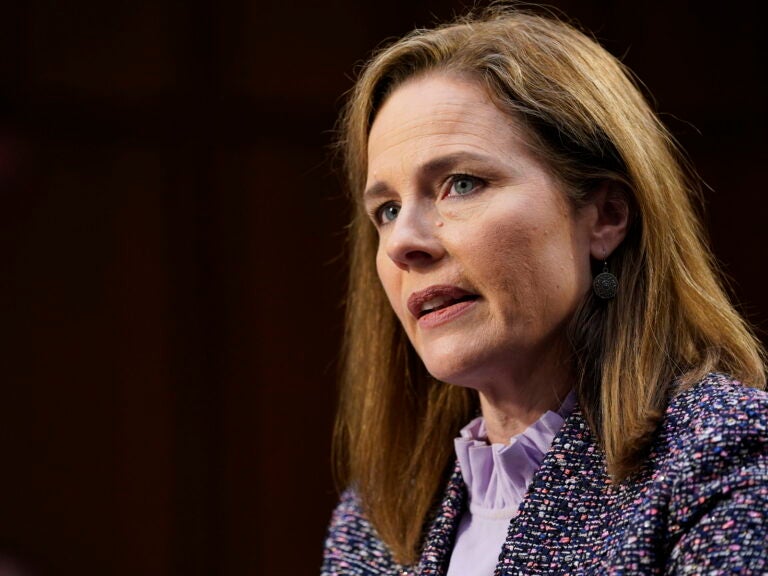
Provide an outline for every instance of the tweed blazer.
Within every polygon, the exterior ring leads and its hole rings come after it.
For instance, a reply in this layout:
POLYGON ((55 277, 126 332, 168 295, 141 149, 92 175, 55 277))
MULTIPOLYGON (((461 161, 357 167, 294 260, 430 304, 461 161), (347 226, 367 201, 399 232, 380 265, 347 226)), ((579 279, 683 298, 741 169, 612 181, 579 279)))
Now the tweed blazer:
MULTIPOLYGON (((742 385, 721 374, 711 374, 693 387, 677 394, 671 401, 650 452, 640 472, 622 483, 612 483, 607 474, 604 456, 578 407, 566 420, 533 479, 516 517, 511 521, 494 575, 593 575, 666 574, 673 575, 768 574, 768 394, 742 385)), ((322 576, 375 576, 382 575, 437 576, 446 574, 458 523, 468 502, 460 471, 457 466, 449 479, 441 501, 427 529, 419 563, 409 566, 397 564, 366 518, 354 489, 345 491, 333 515, 325 547, 322 576)))

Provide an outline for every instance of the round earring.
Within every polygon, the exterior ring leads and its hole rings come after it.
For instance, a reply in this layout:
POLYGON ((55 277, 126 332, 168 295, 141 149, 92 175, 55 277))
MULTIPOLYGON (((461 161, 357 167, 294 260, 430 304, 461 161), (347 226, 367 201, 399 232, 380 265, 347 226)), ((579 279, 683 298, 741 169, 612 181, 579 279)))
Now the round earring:
POLYGON ((608 270, 607 260, 604 260, 604 264, 603 271, 596 276, 593 281, 593 290, 596 296, 604 300, 608 300, 612 299, 616 296, 618 285, 617 277, 608 270))

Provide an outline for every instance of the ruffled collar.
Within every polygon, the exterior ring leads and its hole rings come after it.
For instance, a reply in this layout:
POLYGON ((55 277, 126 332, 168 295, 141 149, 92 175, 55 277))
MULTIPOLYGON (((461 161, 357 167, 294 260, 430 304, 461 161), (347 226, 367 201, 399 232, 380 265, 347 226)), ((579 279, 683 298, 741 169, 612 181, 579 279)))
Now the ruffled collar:
POLYGON ((509 444, 488 444, 486 427, 483 417, 476 418, 460 430, 460 437, 455 439, 455 449, 464 481, 468 490, 470 509, 473 513, 482 513, 509 517, 515 514, 533 476, 539 467, 555 436, 576 404, 575 392, 571 391, 557 412, 548 411, 523 432, 511 438, 509 444))

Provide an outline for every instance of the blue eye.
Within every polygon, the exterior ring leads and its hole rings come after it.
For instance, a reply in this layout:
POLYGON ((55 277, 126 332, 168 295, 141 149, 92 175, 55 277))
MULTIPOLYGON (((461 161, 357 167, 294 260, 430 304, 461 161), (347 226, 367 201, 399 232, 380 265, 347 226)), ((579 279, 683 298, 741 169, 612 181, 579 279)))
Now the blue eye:
POLYGON ((480 182, 478 178, 466 175, 458 175, 453 178, 451 184, 450 193, 459 196, 467 195, 475 190, 479 186, 480 182))
POLYGON ((394 221, 397 217, 400 211, 400 206, 392 203, 388 203, 381 207, 378 211, 379 217, 379 221, 385 223, 394 221))

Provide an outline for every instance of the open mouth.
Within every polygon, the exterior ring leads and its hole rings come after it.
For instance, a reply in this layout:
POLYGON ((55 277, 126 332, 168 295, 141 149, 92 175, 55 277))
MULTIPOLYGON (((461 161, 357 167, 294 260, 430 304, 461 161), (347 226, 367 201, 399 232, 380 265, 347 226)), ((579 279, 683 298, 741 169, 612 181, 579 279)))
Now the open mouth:
POLYGON ((416 317, 421 318, 431 313, 444 309, 462 302, 473 301, 480 297, 476 295, 469 294, 458 298, 445 299, 441 302, 436 302, 430 301, 426 301, 416 317))
POLYGON ((433 285, 419 291, 412 293, 408 300, 407 306, 412 315, 419 320, 429 315, 463 304, 479 299, 480 295, 454 285, 433 285))

